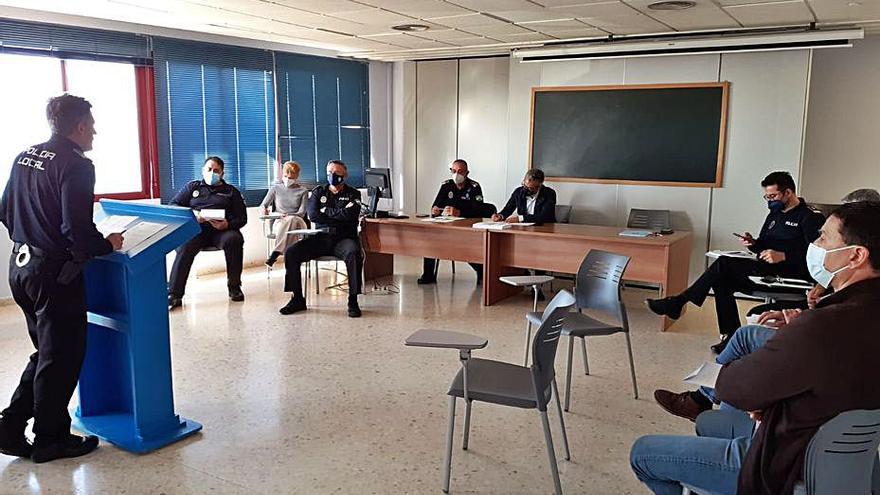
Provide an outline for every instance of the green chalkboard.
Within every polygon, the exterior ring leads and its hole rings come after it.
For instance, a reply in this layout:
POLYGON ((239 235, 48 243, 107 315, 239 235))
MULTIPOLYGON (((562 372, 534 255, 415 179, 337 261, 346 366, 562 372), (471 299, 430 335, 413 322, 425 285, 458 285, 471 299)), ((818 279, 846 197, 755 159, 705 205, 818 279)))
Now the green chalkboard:
POLYGON ((728 82, 699 84, 532 88, 531 167, 542 169, 548 178, 584 182, 653 184, 704 187, 720 186, 722 177, 727 107, 728 82))

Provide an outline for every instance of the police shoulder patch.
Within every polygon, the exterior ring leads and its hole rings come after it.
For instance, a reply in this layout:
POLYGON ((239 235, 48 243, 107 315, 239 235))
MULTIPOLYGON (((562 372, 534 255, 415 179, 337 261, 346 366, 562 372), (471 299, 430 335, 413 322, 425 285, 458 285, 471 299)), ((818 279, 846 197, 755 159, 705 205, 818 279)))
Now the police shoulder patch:
POLYGON ((448 194, 448 198, 451 199, 454 197, 454 193, 451 191, 449 191, 448 194))
POLYGON ((320 201, 322 204, 327 203, 327 196, 321 196, 320 199, 320 201))
POLYGON ((201 192, 197 189, 192 192, 192 197, 196 198, 199 197, 200 193, 201 192))
POLYGON ((482 202, 483 200, 483 196, 479 195, 478 194, 475 198, 476 201, 478 202, 482 202))

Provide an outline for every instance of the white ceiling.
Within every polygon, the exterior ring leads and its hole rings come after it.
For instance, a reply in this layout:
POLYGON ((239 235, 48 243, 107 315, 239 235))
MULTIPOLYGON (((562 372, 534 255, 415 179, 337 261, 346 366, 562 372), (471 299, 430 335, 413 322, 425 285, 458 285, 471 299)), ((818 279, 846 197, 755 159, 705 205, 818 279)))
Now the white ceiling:
POLYGON ((540 45, 542 42, 624 35, 749 27, 803 25, 815 22, 820 26, 853 23, 862 25, 870 32, 880 30, 880 0, 696 0, 696 7, 682 11, 655 11, 647 6, 657 0, 77 0, 0 0, 0 16, 4 14, 3 6, 161 27, 333 50, 343 55, 382 60, 398 60, 463 55, 484 55, 506 53, 513 47, 540 45), (414 33, 402 33, 392 30, 391 26, 405 23, 427 24, 430 30, 414 33))

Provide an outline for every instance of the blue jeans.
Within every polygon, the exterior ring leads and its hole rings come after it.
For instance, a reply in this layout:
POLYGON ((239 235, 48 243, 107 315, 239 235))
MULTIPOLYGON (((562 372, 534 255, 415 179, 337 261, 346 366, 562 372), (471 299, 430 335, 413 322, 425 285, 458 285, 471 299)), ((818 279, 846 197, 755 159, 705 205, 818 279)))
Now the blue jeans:
POLYGON ((719 495, 736 494, 739 472, 751 442, 753 424, 747 414, 739 411, 708 411, 701 414, 696 421, 696 436, 649 435, 637 439, 632 448, 630 458, 631 467, 638 479, 656 495, 681 495, 683 484, 696 490, 702 495, 719 495))
MULTIPOLYGON (((724 365, 746 356, 761 347, 775 334, 776 330, 760 325, 747 325, 737 329, 726 347, 716 358, 716 363, 724 365)), ((719 402, 715 396, 714 389, 706 387, 700 387, 700 392, 715 404, 719 402)), ((733 409, 731 405, 721 404, 721 409, 733 409)))

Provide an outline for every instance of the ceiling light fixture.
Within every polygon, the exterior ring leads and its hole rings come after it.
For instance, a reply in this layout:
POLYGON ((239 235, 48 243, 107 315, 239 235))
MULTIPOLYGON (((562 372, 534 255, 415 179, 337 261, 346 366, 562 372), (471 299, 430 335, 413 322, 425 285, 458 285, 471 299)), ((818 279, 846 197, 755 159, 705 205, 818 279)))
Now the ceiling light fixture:
POLYGON ((665 11, 676 11, 689 9, 696 6, 696 2, 691 0, 667 0, 653 3, 648 5, 648 8, 652 10, 665 11))
POLYGON ((429 28, 429 26, 421 24, 403 24, 392 26, 392 29, 399 31, 408 32, 416 32, 427 31, 429 28))

